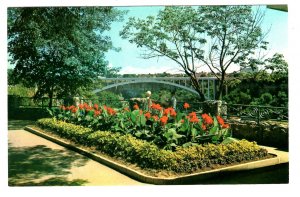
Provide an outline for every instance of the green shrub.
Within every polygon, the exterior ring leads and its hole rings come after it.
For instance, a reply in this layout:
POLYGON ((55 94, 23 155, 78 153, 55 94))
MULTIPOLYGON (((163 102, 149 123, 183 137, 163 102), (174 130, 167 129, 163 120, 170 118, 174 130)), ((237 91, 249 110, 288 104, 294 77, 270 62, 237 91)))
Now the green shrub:
POLYGON ((178 172, 190 172, 212 166, 214 164, 226 164, 263 158, 267 155, 267 151, 259 147, 255 142, 251 142, 244 140, 231 142, 231 143, 218 145, 212 144, 197 145, 186 147, 177 147, 176 151, 172 152, 172 151, 160 149, 154 144, 143 140, 137 139, 133 136, 129 134, 124 135, 120 133, 114 133, 107 131, 97 131, 93 132, 91 129, 52 119, 41 119, 37 122, 40 127, 49 129, 63 137, 74 140, 76 142, 95 147, 99 150, 111 156, 118 157, 132 163, 134 163, 143 168, 161 169, 178 172))
POLYGON ((59 121, 55 119, 47 118, 43 118, 45 119, 39 119, 36 124, 42 128, 44 128, 49 129, 60 136, 74 141, 78 143, 82 143, 82 144, 86 145, 88 135, 94 131, 90 128, 85 128, 85 127, 67 123, 63 122, 64 121, 59 121))

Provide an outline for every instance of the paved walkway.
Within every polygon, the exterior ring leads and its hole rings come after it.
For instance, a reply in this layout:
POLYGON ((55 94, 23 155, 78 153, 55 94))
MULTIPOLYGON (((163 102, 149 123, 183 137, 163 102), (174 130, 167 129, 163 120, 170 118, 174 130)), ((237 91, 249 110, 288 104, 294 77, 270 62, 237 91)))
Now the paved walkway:
POLYGON ((9 130, 8 134, 9 144, 9 153, 8 157, 9 169, 9 186, 18 185, 25 185, 29 186, 44 185, 91 185, 95 186, 106 185, 144 185, 116 171, 90 159, 40 137, 23 130, 9 130))

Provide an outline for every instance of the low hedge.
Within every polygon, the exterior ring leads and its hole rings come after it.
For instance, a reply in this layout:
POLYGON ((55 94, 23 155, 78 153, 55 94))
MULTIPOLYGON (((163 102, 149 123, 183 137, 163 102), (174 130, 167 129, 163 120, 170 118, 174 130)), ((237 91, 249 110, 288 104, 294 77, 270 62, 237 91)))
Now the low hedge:
POLYGON ((137 139, 133 136, 129 134, 125 135, 118 133, 113 133, 109 131, 93 131, 92 129, 48 118, 38 120, 37 124, 39 127, 48 129, 64 138, 70 139, 81 144, 95 147, 99 150, 111 156, 123 159, 131 163, 135 163, 142 168, 148 168, 160 170, 167 170, 177 172, 191 172, 202 169, 206 167, 210 167, 215 164, 221 165, 258 159, 261 159, 267 156, 267 150, 260 147, 255 142, 251 142, 244 140, 219 145, 211 144, 198 145, 187 147, 178 147, 174 152, 167 150, 160 149, 154 144, 143 140, 137 139))
POLYGON ((50 129, 53 133, 57 134, 62 137, 69 139, 77 143, 84 144, 82 145, 87 145, 86 143, 87 141, 86 140, 89 134, 90 134, 94 131, 90 128, 87 128, 82 126, 66 123, 62 121, 58 121, 54 119, 50 118, 45 118, 43 119, 39 119, 37 122, 38 126, 39 126, 42 128, 50 129))

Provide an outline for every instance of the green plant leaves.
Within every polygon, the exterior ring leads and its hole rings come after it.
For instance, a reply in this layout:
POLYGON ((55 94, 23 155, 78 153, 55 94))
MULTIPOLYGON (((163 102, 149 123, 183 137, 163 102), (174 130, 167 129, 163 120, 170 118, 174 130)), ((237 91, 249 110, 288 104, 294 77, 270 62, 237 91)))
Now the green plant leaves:
POLYGON ((166 137, 168 142, 173 142, 174 140, 177 144, 178 143, 178 139, 183 137, 183 135, 177 134, 176 130, 173 128, 169 129, 168 128, 167 132, 164 133, 163 136, 166 137))
POLYGON ((217 119, 207 114, 198 118, 195 112, 188 114, 174 111, 170 108, 159 110, 152 112, 144 112, 139 109, 131 111, 114 109, 107 106, 91 105, 91 106, 85 103, 77 107, 73 106, 67 107, 63 106, 53 114, 57 119, 91 128, 95 130, 108 130, 125 134, 129 133, 138 138, 150 141, 163 148, 174 150, 174 145, 180 146, 189 142, 202 144, 208 142, 219 143, 229 135, 228 129, 221 129, 217 119), (161 120, 164 116, 164 122, 161 120))
MULTIPOLYGON (((224 164, 228 164, 255 159, 263 158, 267 156, 267 150, 260 147, 254 142, 249 142, 245 140, 237 140, 233 138, 228 138, 222 143, 217 145, 209 143, 201 145, 191 142, 187 142, 178 147, 175 141, 183 138, 183 135, 178 135, 174 129, 167 129, 163 136, 155 136, 154 140, 159 144, 164 142, 163 138, 168 138, 168 143, 164 145, 162 149, 152 143, 144 140, 140 140, 130 134, 124 134, 107 131, 96 131, 90 128, 85 127, 64 122, 48 118, 46 119, 41 119, 37 121, 38 126, 42 128, 46 128, 45 133, 50 130, 64 138, 70 139, 79 144, 96 147, 100 151, 105 153, 113 157, 117 157, 138 166, 142 168, 155 169, 161 169, 176 172, 190 173, 208 167, 213 164, 223 165, 224 164)), ((146 130, 141 130, 135 133, 141 137, 145 137, 150 132, 146 130)))

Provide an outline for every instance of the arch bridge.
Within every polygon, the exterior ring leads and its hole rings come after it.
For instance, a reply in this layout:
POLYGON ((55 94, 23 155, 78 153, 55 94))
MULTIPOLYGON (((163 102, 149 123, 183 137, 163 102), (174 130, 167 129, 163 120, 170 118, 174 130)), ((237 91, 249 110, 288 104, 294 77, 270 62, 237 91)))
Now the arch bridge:
MULTIPOLYGON (((183 89, 195 94, 198 94, 192 87, 189 77, 147 77, 149 78, 143 77, 138 77, 134 78, 100 78, 105 84, 105 86, 99 89, 94 90, 93 93, 97 93, 103 91, 114 88, 116 88, 119 86, 123 86, 131 84, 145 83, 164 84, 183 89)), ((215 77, 200 77, 199 79, 201 86, 203 92, 206 98, 206 99, 210 100, 215 99, 216 91, 216 84, 218 79, 215 77)))

